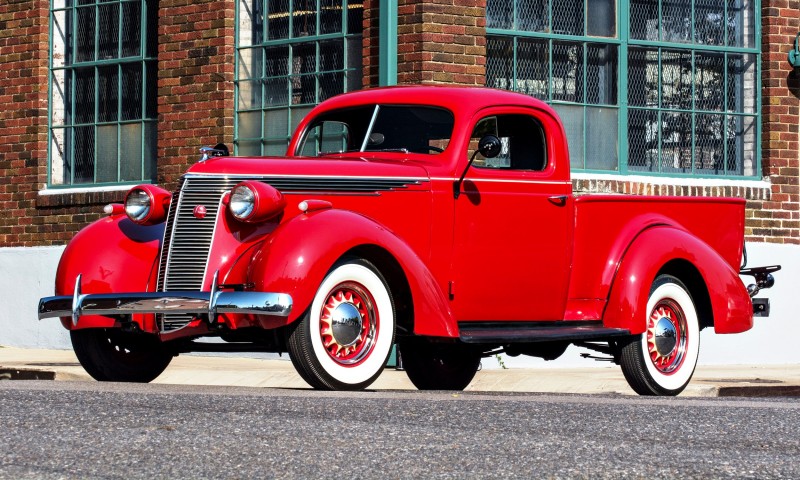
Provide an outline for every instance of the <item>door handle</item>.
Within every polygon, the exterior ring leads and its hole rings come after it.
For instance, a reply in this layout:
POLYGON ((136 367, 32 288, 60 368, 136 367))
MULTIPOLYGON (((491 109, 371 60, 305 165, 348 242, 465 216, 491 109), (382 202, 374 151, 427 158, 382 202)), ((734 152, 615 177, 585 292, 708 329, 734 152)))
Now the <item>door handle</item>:
POLYGON ((555 196, 552 196, 548 197, 548 201, 557 206, 562 207, 566 205, 567 204, 568 196, 566 195, 559 195, 555 196))

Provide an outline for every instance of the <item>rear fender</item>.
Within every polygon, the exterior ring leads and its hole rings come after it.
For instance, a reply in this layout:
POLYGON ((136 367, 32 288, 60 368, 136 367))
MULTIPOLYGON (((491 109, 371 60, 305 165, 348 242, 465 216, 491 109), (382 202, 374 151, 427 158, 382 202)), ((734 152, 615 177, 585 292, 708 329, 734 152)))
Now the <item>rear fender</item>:
MULTIPOLYGON (((707 291, 690 291, 696 304, 706 301, 710 304, 711 319, 701 319, 701 322, 713 323, 716 333, 738 333, 750 329, 753 325, 751 300, 736 271, 712 248, 686 231, 666 226, 660 226, 647 229, 637 237, 626 251, 613 282, 603 318, 606 327, 628 329, 633 335, 645 332, 647 315, 646 306, 651 286, 658 274, 664 272, 680 277, 680 269, 671 268, 677 263, 690 264, 700 275, 707 291)), ((698 305, 699 312, 705 310, 698 305)), ((697 283, 684 280, 688 284, 697 283)))
POLYGON ((368 251, 370 246, 385 251, 395 259, 402 269, 409 288, 413 305, 414 332, 421 335, 452 337, 458 336, 457 325, 445 296, 425 264, 406 243, 384 227, 366 217, 350 211, 330 209, 298 215, 281 225, 252 257, 247 275, 249 281, 255 284, 256 290, 287 293, 293 298, 293 309, 285 323, 295 322, 308 309, 319 285, 335 263, 342 257, 354 250, 368 251))
MULTIPOLYGON (((85 294, 142 292, 155 290, 158 255, 164 232, 164 223, 152 226, 142 226, 133 222, 124 215, 114 215, 99 219, 78 232, 68 244, 60 260, 56 275, 55 295, 73 295, 77 275, 82 275, 81 291, 85 294)), ((66 329, 80 328, 114 327, 116 322, 113 318, 93 315, 81 316, 78 326, 74 327, 70 318, 60 318, 66 329)), ((146 331, 156 331, 153 315, 134 315, 134 320, 146 331)))

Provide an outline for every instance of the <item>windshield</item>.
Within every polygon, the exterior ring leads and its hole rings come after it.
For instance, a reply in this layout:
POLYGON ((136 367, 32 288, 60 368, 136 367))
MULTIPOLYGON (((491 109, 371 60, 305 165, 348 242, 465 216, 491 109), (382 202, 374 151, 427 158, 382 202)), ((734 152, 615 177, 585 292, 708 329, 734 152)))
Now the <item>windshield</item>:
POLYGON ((454 117, 452 113, 442 108, 423 106, 370 105, 338 110, 322 114, 310 124, 300 145, 298 154, 305 156, 310 156, 349 152, 361 152, 376 151, 430 154, 438 154, 446 149, 453 131, 454 117))

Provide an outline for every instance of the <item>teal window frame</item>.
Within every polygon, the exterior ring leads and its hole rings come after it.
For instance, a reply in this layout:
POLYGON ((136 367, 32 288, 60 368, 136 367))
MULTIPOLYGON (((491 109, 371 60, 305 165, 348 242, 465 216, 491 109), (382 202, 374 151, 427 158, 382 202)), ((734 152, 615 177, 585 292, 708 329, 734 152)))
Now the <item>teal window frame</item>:
POLYGON ((157 22, 158 0, 51 0, 49 20, 50 25, 48 96, 48 188, 96 187, 150 183, 155 180, 157 129, 157 22), (138 29, 132 29, 126 19, 138 20, 138 29), (101 9, 117 21, 105 21, 101 9), (81 96, 77 91, 82 85, 86 89, 81 96), (91 24, 91 33, 85 27, 87 22, 91 24))
POLYGON ((236 38, 234 152, 238 155, 283 155, 294 130, 305 115, 315 106, 328 97, 361 88, 362 29, 363 5, 341 0, 237 0, 235 31, 236 38), (324 32, 323 13, 341 11, 341 25, 338 31, 324 32), (315 25, 307 31, 299 31, 296 21, 313 16, 315 25), (287 10, 270 14, 269 9, 270 4, 281 6, 287 10), (282 16, 288 19, 286 26, 274 27, 282 16), (313 4, 315 9, 298 9, 303 5, 313 4), (341 60, 335 58, 329 52, 339 52, 341 60), (357 25, 351 25, 357 12, 357 25), (276 34, 272 28, 282 28, 276 34), (286 52, 285 56, 272 54, 286 52), (307 61, 314 66, 309 70, 307 61), (331 85, 342 87, 330 89, 331 85))
MULTIPOLYGON (((535 91, 532 95, 548 103, 561 114, 582 110, 582 123, 571 132, 569 122, 565 122, 570 144, 573 170, 588 173, 676 177, 761 180, 761 62, 760 41, 761 37, 760 0, 752 1, 751 34, 745 33, 742 42, 747 45, 728 45, 733 37, 730 25, 723 28, 722 45, 701 42, 697 18, 702 2, 698 0, 679 2, 656 1, 658 38, 633 38, 631 26, 632 1, 616 0, 616 35, 607 37, 586 36, 586 23, 582 35, 549 32, 554 21, 554 0, 541 0, 547 10, 546 23, 536 31, 516 30, 521 13, 520 0, 488 1, 487 14, 491 8, 507 8, 504 21, 512 23, 502 28, 493 28, 487 17, 487 86, 493 86, 491 72, 493 42, 511 42, 511 83, 500 87, 530 94, 518 80, 520 45, 526 42, 541 42, 547 45, 546 69, 547 81, 546 95, 535 91), (586 94, 578 101, 566 101, 553 97, 553 47, 560 44, 571 44, 583 47, 582 68, 584 93, 587 85, 588 59, 587 52, 591 45, 607 45, 617 49, 616 103, 586 102, 586 94), (599 108, 617 111, 616 134, 616 165, 612 168, 595 168, 587 162, 587 148, 595 149, 604 138, 590 132, 588 113, 599 108), (649 50, 657 66, 657 87, 654 101, 645 105, 631 104, 629 100, 630 54, 639 50, 649 50), (665 104, 665 52, 669 56, 671 51, 686 53, 691 61, 689 73, 683 70, 681 75, 690 75, 690 104, 677 107, 665 104), (701 88, 697 80, 704 71, 698 67, 699 60, 715 55, 722 59, 722 94, 719 108, 710 108, 697 98, 701 88), (689 120, 690 149, 684 147, 691 164, 670 168, 666 156, 674 153, 668 144, 669 138, 682 135, 666 131, 664 118, 677 115, 689 120), (628 136, 630 117, 639 114, 653 115, 652 132, 645 132, 654 143, 656 161, 648 165, 646 161, 636 160, 638 152, 630 152, 637 146, 633 138, 628 136), (663 37, 666 30, 664 12, 675 4, 691 10, 690 38, 685 41, 666 41, 663 37), (738 104, 749 103, 749 107, 731 108, 729 85, 737 77, 728 70, 730 62, 738 58, 749 58, 752 65, 746 74, 751 84, 752 98, 742 88, 738 104), (701 142, 702 122, 717 124, 710 129, 717 136, 716 140, 721 157, 714 161, 702 161, 705 151, 701 142), (732 129, 731 124, 748 124, 746 138, 733 139, 737 149, 732 155, 729 140, 740 132, 732 129), (751 154, 753 158, 745 158, 745 152, 751 154), (712 162, 717 168, 707 168, 712 162), (737 168, 730 168, 733 161, 737 168)), ((723 3, 724 19, 731 13, 728 0, 723 3)), ((608 136, 608 124, 602 124, 602 128, 608 136)), ((583 4, 588 12, 588 0, 584 0, 583 4)))

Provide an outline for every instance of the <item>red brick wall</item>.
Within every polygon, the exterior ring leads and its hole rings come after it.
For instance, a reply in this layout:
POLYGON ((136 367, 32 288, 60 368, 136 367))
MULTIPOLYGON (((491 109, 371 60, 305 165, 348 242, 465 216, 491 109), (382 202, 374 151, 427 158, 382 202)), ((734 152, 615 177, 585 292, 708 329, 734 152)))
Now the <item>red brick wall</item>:
POLYGON ((362 51, 363 55, 363 80, 362 84, 363 88, 375 87, 379 86, 379 28, 380 26, 378 1, 366 0, 363 3, 363 35, 362 39, 363 45, 362 51))
POLYGON ((98 217, 101 207, 90 204, 117 199, 118 194, 40 196, 37 192, 47 184, 47 136, 49 39, 48 32, 49 2, 45 0, 4 0, 0 5, 0 103, 3 107, 0 112, 0 204, 0 247, 64 244, 88 222, 98 217))
POLYGON ((800 171, 800 144, 798 140, 800 120, 800 68, 792 70, 787 60, 787 53, 800 29, 800 0, 762 0, 762 113, 763 117, 762 158, 763 175, 772 182, 770 199, 763 201, 748 201, 747 238, 754 241, 800 244, 800 193, 799 189, 800 171))
POLYGON ((170 189, 175 187, 179 178, 189 165, 197 161, 200 147, 224 142, 232 151, 234 128, 234 68, 235 0, 159 0, 159 48, 158 109, 159 113, 158 136, 158 183, 170 189))
POLYGON ((486 0, 398 0, 398 84, 434 83, 476 85, 483 85, 485 81, 485 10, 486 0))

